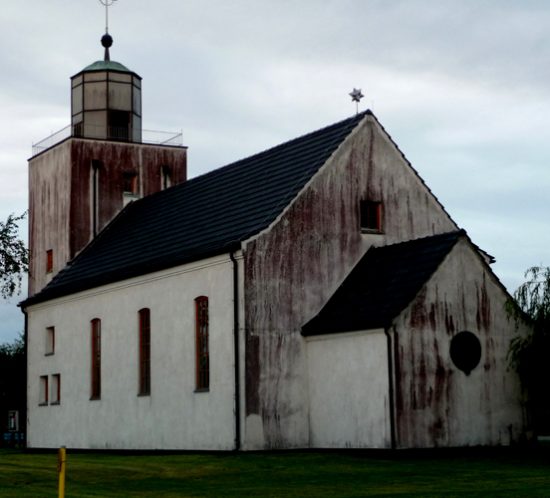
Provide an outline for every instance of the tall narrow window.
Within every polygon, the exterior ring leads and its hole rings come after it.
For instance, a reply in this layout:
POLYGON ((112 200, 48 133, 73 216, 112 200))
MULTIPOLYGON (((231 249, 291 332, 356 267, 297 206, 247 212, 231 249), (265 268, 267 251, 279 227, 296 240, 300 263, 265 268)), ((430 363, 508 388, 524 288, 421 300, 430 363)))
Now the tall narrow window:
POLYGON ((96 318, 91 321, 91 399, 100 399, 101 395, 101 320, 96 318))
POLYGON ((99 174, 102 164, 102 162, 98 160, 91 160, 91 167, 92 168, 91 175, 91 203, 92 231, 94 238, 98 232, 99 196, 99 174))
POLYGON ((151 369, 150 354, 151 350, 150 331, 150 311, 147 307, 139 311, 139 395, 149 395, 151 391, 151 369))
POLYGON ((61 400, 61 383, 60 374, 55 374, 51 376, 52 381, 51 384, 51 400, 50 404, 54 405, 55 404, 60 404, 61 400))
POLYGON ((53 270, 53 251, 54 250, 50 249, 46 251, 46 271, 47 273, 51 273, 53 270))
POLYGON ((196 317, 196 390, 209 390, 209 348, 208 344, 209 324, 208 298, 205 296, 201 296, 195 299, 196 317))
POLYGON ((46 340, 45 355, 53 355, 55 351, 55 327, 47 327, 46 330, 46 340))
POLYGON ((39 397, 39 405, 47 405, 48 403, 48 394, 49 396, 48 387, 48 376, 42 376, 40 377, 40 381, 39 390, 40 388, 39 397))
POLYGON ((171 186, 171 174, 170 167, 164 164, 161 168, 161 189, 165 189, 171 186))
POLYGON ((360 211, 361 229, 363 233, 378 233, 382 232, 382 203, 377 201, 363 200, 360 204, 360 211))

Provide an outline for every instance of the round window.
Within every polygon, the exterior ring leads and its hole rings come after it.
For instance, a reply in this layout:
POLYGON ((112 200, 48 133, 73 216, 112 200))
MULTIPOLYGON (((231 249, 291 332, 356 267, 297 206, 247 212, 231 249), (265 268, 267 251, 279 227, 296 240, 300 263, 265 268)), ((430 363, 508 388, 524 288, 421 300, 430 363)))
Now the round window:
POLYGON ((472 332, 466 331, 460 332, 452 338, 450 348, 450 355, 452 360, 456 367, 462 371, 467 375, 480 363, 482 348, 479 339, 472 332))

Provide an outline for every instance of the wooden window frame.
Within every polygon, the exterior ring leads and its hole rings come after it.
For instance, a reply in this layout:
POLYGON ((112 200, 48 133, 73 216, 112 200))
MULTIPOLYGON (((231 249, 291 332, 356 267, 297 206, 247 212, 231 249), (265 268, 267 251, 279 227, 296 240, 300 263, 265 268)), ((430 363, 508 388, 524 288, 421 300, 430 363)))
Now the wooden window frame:
POLYGON ((48 405, 49 395, 49 387, 48 376, 46 375, 42 375, 44 376, 40 376, 39 387, 40 391, 39 392, 39 406, 46 406, 48 405))
POLYGON ((50 405, 57 405, 61 404, 61 376, 60 373, 51 375, 52 379, 51 385, 52 393, 50 405))
POLYGON ((139 319, 139 383, 138 396, 147 396, 151 394, 151 359, 150 310, 149 308, 144 308, 138 311, 139 319))
POLYGON ((91 326, 91 389, 90 400, 97 400, 101 398, 101 319, 95 318, 90 322, 91 326))
POLYGON ((49 326, 51 327, 46 327, 46 339, 45 352, 45 356, 51 356, 55 354, 55 327, 53 326, 49 326))
POLYGON ((360 215, 361 233, 382 233, 382 201, 362 200, 360 203, 360 215))
POLYGON ((46 273, 52 273, 53 271, 53 249, 50 249, 46 251, 46 273))
POLYGON ((209 349, 209 304, 208 297, 204 296, 200 296, 195 299, 195 328, 196 356, 195 360, 196 372, 196 392, 208 391, 210 386, 209 349))

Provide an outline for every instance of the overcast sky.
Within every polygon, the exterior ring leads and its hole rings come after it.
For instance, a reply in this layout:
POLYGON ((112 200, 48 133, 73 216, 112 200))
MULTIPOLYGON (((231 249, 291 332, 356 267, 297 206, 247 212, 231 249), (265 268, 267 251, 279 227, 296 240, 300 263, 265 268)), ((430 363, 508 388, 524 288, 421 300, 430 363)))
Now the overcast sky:
MULTIPOLYGON (((546 0, 405 0, 117 0, 110 13, 110 32, 115 40, 110 55, 143 77, 143 108, 145 129, 183 131, 184 143, 188 146, 190 178, 349 116, 356 111, 347 94, 356 86, 365 94, 361 109, 370 108, 454 219, 480 247, 496 257, 495 272, 510 291, 515 290, 528 266, 550 263, 549 201, 550 175, 550 3, 546 0)), ((2 76, 0 80, 0 219, 27 209, 27 164, 32 144, 70 123, 69 77, 104 55, 99 41, 104 31, 104 9, 97 0, 26 0, 3 3, 0 18, 2 76)), ((23 328, 22 315, 15 304, 20 298, 0 305, 0 342, 11 341, 23 328)))

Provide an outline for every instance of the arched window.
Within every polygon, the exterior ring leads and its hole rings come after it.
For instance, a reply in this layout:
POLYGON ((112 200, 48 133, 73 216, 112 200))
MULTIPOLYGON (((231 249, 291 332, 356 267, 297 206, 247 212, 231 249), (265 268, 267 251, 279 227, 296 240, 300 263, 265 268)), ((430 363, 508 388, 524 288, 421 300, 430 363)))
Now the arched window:
POLYGON ((196 390, 209 390, 209 347, 208 343, 209 327, 209 320, 208 299, 205 295, 195 298, 196 322, 196 390))
POLYGON ((91 399, 100 399, 101 395, 101 320, 96 318, 91 321, 91 399))
POLYGON ((150 311, 147 307, 143 309, 139 310, 139 364, 139 396, 150 395, 151 389, 151 367, 150 354, 151 350, 150 327, 150 311))

